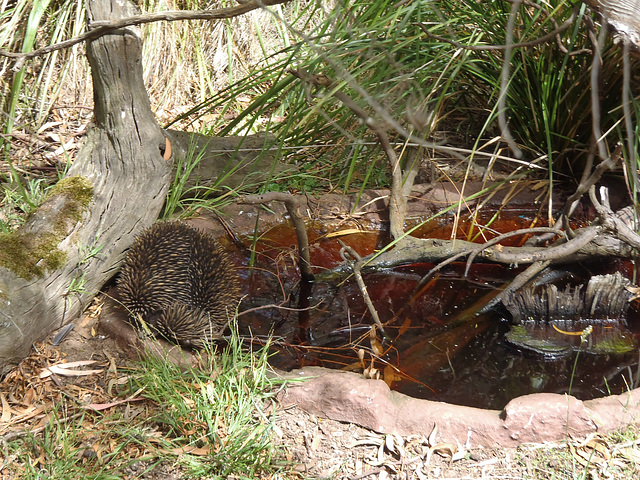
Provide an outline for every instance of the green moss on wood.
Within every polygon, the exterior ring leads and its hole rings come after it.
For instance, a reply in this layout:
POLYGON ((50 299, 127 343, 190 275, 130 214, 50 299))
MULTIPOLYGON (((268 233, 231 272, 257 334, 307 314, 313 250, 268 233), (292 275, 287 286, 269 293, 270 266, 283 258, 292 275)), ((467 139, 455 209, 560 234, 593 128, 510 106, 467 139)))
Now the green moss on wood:
MULTIPOLYGON (((65 208, 55 212, 56 216, 50 219, 49 228, 39 232, 30 232, 24 227, 7 234, 0 234, 0 266, 7 268, 19 276, 28 280, 36 276, 43 276, 46 270, 55 270, 66 264, 66 253, 58 248, 59 243, 68 235, 68 226, 74 224, 81 220, 82 215, 89 205, 93 197, 93 187, 87 179, 77 176, 62 179, 52 188, 39 210, 60 195, 64 195, 66 199, 65 208)), ((38 215, 38 209, 32 215, 38 215)))
POLYGON ((93 198, 93 186, 86 178, 79 176, 74 176, 62 179, 55 185, 51 189, 45 201, 59 195, 64 195, 68 197, 71 202, 66 208, 63 216, 76 222, 81 220, 83 213, 93 198))
POLYGON ((38 236, 28 235, 19 230, 10 233, 0 235, 0 265, 10 270, 21 277, 27 279, 43 275, 46 269, 53 270, 63 265, 67 255, 57 247, 63 237, 49 233, 38 236))

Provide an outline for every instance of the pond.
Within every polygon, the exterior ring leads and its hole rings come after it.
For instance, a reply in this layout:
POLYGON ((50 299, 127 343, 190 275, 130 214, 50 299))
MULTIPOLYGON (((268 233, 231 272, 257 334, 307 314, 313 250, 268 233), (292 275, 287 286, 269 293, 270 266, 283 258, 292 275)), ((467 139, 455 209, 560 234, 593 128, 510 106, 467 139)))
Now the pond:
MULTIPOLYGON (((239 317, 241 333, 259 340, 273 335, 271 364, 284 369, 315 365, 361 372, 384 379, 393 389, 416 397, 481 408, 502 409, 509 400, 522 395, 542 392, 569 393, 584 400, 623 392, 639 384, 640 324, 636 307, 632 304, 626 319, 598 322, 577 320, 563 323, 561 328, 542 325, 547 334, 569 345, 564 355, 545 355, 507 340, 506 335, 514 330, 509 313, 502 306, 480 316, 476 313, 521 270, 496 264, 476 263, 465 278, 465 263, 451 263, 427 280, 422 280, 435 264, 413 264, 363 275, 369 294, 384 326, 384 333, 371 327, 373 321, 353 276, 306 285, 299 282, 295 233, 284 223, 258 233, 256 242, 250 236, 242 240, 254 250, 236 251, 231 255, 240 267, 245 298, 241 310, 251 310, 239 317), (601 350, 595 355, 593 345, 617 342, 621 340, 630 348, 601 350), (590 324, 594 330, 581 342, 580 333, 590 324)), ((378 225, 336 221, 308 225, 311 248, 311 261, 316 272, 328 271, 341 263, 338 238, 364 256, 388 244, 387 232, 378 225)), ((464 219, 455 225, 457 237, 482 242, 500 233, 530 226, 536 219, 538 207, 525 208, 521 205, 515 210, 487 210, 473 219, 464 219), (490 223, 490 228, 477 227, 490 223)), ((633 278, 634 266, 629 262, 608 259, 604 262, 565 267, 572 282, 585 282, 593 275, 620 271, 628 278, 633 278)), ((451 215, 422 225, 416 232, 422 238, 450 238, 454 223, 451 215)), ((513 236, 505 245, 520 245, 527 239, 513 236)))

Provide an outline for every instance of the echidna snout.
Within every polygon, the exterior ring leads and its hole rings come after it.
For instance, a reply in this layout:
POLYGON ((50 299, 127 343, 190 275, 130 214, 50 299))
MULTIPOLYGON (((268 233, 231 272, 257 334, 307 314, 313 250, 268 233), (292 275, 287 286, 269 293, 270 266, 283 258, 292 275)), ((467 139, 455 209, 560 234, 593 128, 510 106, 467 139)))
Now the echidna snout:
POLYGON ((239 286, 233 267, 220 245, 211 235, 180 222, 157 223, 138 236, 127 253, 117 283, 119 296, 122 303, 133 316, 139 316, 159 334, 171 341, 187 347, 198 348, 218 337, 234 314, 240 297, 239 286))

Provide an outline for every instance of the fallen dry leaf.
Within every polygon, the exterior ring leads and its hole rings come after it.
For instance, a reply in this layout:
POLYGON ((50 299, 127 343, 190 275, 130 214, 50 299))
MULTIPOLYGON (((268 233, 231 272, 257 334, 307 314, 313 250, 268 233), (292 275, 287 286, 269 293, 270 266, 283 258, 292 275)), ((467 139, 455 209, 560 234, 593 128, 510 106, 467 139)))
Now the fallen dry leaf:
POLYGON ((91 365, 98 362, 90 360, 86 360, 84 361, 77 361, 73 362, 56 364, 43 369, 40 375, 41 379, 47 378, 53 374, 57 374, 63 376, 86 376, 94 374, 102 373, 104 369, 96 370, 72 370, 73 368, 91 365))
POLYGON ((636 448, 622 448, 617 452, 621 453, 619 454, 628 460, 629 460, 636 463, 640 463, 640 450, 636 448))
POLYGON ((83 408, 98 411, 102 411, 124 403, 128 403, 131 402, 145 400, 141 397, 136 398, 125 399, 118 401, 105 403, 95 404, 88 404, 83 408))
POLYGON ((330 238, 348 235, 362 233, 376 233, 377 235, 377 232, 368 232, 354 228, 350 228, 352 229, 345 229, 338 231, 329 233, 325 235, 325 238, 330 238))
POLYGON ((172 453, 176 455, 189 454, 199 456, 206 456, 212 454, 212 449, 209 447, 192 447, 186 446, 188 447, 177 447, 170 450, 163 449, 159 451, 166 453, 172 453))
POLYGON ((0 393, 0 399, 2 406, 2 414, 0 418, 0 421, 5 422, 5 423, 10 421, 11 419, 11 411, 10 406, 4 394, 0 393))

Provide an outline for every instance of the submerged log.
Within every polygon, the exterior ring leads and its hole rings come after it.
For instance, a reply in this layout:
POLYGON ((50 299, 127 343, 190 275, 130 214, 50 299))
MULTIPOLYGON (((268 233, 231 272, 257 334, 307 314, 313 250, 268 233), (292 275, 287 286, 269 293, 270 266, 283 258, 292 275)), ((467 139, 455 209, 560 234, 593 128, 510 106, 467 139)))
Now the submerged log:
POLYGON ((633 295, 629 289, 633 284, 618 272, 615 274, 592 276, 586 285, 567 285, 563 290, 552 284, 525 287, 505 296, 504 305, 511 314, 515 324, 505 336, 505 341, 520 350, 550 358, 558 358, 579 350, 601 355, 620 354, 632 351, 638 346, 634 336, 626 328, 627 313, 633 295))
POLYGON ((511 293, 504 298, 504 305, 512 315, 514 323, 531 322, 552 322, 558 320, 572 320, 587 319, 592 320, 615 319, 621 320, 630 306, 629 302, 633 295, 627 288, 631 286, 631 282, 617 271, 615 274, 594 276, 590 278, 586 285, 573 286, 569 285, 562 289, 553 284, 548 284, 537 286, 528 286, 511 293))

